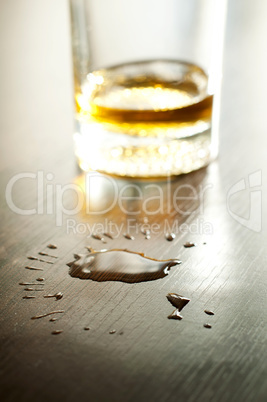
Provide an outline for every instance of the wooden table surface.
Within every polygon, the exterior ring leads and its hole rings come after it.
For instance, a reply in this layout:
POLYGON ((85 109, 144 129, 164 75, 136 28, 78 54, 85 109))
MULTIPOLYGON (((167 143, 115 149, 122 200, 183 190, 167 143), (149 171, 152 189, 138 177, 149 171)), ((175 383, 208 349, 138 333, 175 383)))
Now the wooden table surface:
POLYGON ((266 48, 267 26, 267 3, 257 0, 238 0, 229 4, 225 49, 219 158, 205 169, 170 181, 127 181, 91 175, 89 194, 83 197, 88 206, 73 214, 61 213, 57 207, 63 198, 65 212, 74 208, 83 193, 74 191, 70 184, 82 187, 85 178, 77 167, 72 145, 72 101, 69 28, 67 2, 63 0, 0 0, 1 64, 1 123, 1 261, 0 370, 1 374, 0 395, 3 401, 265 401, 267 397, 266 343, 267 245, 266 220, 267 134, 266 115, 267 65, 266 48), (96 249, 107 248, 128 248, 154 258, 181 258, 182 264, 172 268, 168 276, 154 281, 131 284, 119 282, 96 282, 69 277, 67 263, 88 245, 96 249), (165 297, 171 291, 192 299, 182 312, 183 320, 177 321, 166 318, 174 310, 165 297), (89 235, 109 224, 117 238, 104 244, 89 235), (39 251, 48 251, 58 256, 54 264, 28 260, 26 256, 37 255, 39 251), (26 292, 19 282, 35 282, 37 277, 45 277, 43 285, 33 286, 45 290, 26 292), (46 313, 53 310, 65 310, 54 323, 48 318, 30 320, 34 315, 46 313), (153 230, 150 240, 145 240, 140 228, 146 219, 153 230), (176 238, 170 243, 164 237, 164 232, 170 228, 176 230, 176 238), (59 301, 42 296, 60 291, 65 295, 59 301), (122 236, 128 230, 136 240, 128 240, 122 236), (196 242, 196 247, 184 248, 185 241, 196 242), (205 308, 213 310, 215 315, 210 317, 204 313, 205 308), (38 267, 44 271, 26 270, 27 265, 38 267), (45 248, 50 243, 58 245, 56 251, 45 248), (22 299, 26 295, 36 295, 35 299, 22 299), (50 334, 55 330, 63 330, 58 336, 50 334), (213 326, 209 329, 204 327, 205 322, 213 326))

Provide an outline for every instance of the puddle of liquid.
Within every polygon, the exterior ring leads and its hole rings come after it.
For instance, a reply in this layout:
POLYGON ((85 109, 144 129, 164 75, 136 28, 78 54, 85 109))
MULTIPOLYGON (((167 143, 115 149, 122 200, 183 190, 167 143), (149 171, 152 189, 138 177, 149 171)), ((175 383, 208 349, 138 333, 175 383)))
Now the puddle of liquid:
POLYGON ((215 313, 213 311, 205 309, 204 312, 208 315, 213 316, 215 313))
POLYGON ((155 280, 166 276, 171 267, 182 263, 177 259, 159 260, 144 256, 144 254, 126 250, 118 249, 113 249, 111 250, 107 250, 93 251, 87 254, 81 255, 74 255, 75 260, 67 264, 70 268, 69 274, 73 277, 77 277, 81 279, 90 279, 96 281, 119 281, 131 283, 135 283, 144 281, 155 280))
POLYGON ((46 317, 50 315, 62 313, 64 313, 64 310, 56 310, 58 311, 54 311, 40 315, 38 315, 30 318, 33 320, 42 318, 46 317))
POLYGON ((185 244, 184 242, 184 247, 187 248, 195 247, 197 245, 195 243, 191 242, 186 242, 185 244))
POLYGON ((176 235, 173 233, 166 233, 165 236, 166 240, 171 241, 173 241, 175 239, 176 235))
POLYGON ((51 334, 56 335, 60 334, 64 331, 60 330, 55 330, 51 332, 51 334))
POLYGON ((125 232, 124 237, 129 240, 134 240, 135 239, 134 236, 131 235, 127 233, 126 234, 125 232))
POLYGON ((204 327, 209 329, 213 327, 209 324, 207 323, 203 325, 204 327))
POLYGON ((109 334, 113 334, 117 332, 115 331, 117 330, 113 329, 109 331, 109 334))
POLYGON ((57 246, 53 244, 49 244, 48 243, 47 248, 52 249, 57 249, 57 246))
POLYGON ((190 299, 186 298, 175 293, 170 293, 166 296, 168 300, 178 311, 180 311, 189 303, 190 299))
POLYGON ((39 271, 43 271, 43 268, 41 268, 30 266, 25 266, 25 269, 34 270, 39 271))

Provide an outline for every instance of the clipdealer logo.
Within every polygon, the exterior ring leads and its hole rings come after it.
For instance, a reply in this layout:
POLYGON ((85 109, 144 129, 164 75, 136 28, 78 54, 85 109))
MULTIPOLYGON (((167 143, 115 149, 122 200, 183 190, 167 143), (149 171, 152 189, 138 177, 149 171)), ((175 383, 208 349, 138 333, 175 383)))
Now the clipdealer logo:
MULTIPOLYGON (((85 175, 83 183, 58 184, 54 182, 55 176, 51 173, 39 172, 25 172, 17 174, 10 179, 6 187, 6 201, 9 207, 14 213, 26 216, 31 215, 55 215, 56 226, 62 226, 64 217, 76 217, 81 211, 89 215, 99 215, 103 216, 115 208, 127 217, 150 216, 166 216, 168 221, 174 221, 179 219, 179 224, 183 225, 184 217, 191 216, 195 214, 199 217, 204 216, 204 200, 206 192, 212 188, 211 184, 199 185, 195 187, 187 183, 183 184, 179 181, 176 186, 173 186, 171 178, 167 178, 164 188, 156 183, 143 183, 139 185, 129 182, 117 181, 111 177, 103 176, 95 172, 85 175), (16 186, 32 187, 37 195, 35 202, 30 208, 23 208, 16 198, 16 186), (108 188, 108 197, 102 192, 104 188, 108 188), (27 186, 24 181, 28 180, 27 186)), ((74 219, 68 219, 68 226, 69 230, 75 226, 74 219)), ((87 230, 79 226, 80 232, 87 230)), ((174 229, 179 230, 180 226, 174 229)))

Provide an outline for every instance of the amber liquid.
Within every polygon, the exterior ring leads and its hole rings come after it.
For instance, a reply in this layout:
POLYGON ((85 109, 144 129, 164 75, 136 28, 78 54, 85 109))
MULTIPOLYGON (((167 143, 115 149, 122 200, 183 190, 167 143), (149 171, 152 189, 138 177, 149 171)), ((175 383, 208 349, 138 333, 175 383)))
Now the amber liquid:
POLYGON ((126 64, 107 69, 95 71, 89 74, 81 85, 76 85, 76 92, 75 96, 77 112, 78 131, 75 135, 76 152, 81 168, 85 170, 96 170, 122 176, 149 177, 185 173, 203 166, 208 163, 210 155, 210 129, 213 97, 208 92, 208 80, 204 71, 195 65, 177 61, 150 61, 145 62, 126 64))

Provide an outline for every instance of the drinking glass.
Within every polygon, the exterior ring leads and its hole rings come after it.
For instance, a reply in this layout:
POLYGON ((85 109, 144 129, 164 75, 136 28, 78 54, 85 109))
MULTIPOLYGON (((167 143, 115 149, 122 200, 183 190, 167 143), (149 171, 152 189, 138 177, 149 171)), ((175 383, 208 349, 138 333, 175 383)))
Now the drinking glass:
POLYGON ((85 171, 93 170, 114 175, 144 178, 183 174, 198 169, 206 165, 216 156, 218 149, 219 108, 222 66, 224 27, 227 0, 70 0, 73 59, 75 110, 75 131, 74 136, 75 150, 80 167, 85 171))

